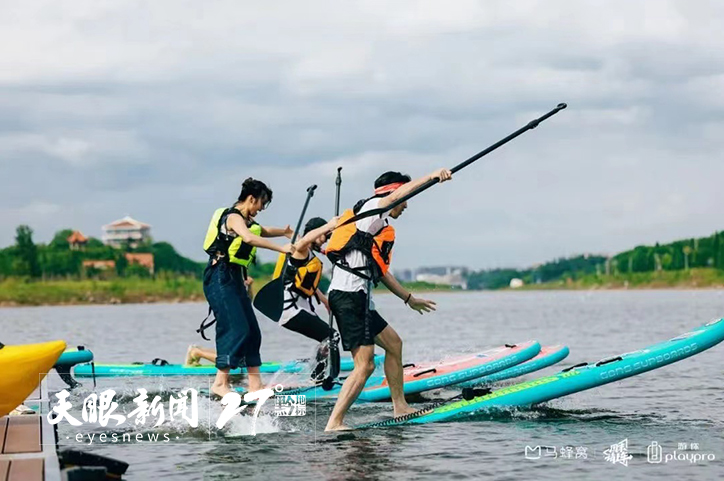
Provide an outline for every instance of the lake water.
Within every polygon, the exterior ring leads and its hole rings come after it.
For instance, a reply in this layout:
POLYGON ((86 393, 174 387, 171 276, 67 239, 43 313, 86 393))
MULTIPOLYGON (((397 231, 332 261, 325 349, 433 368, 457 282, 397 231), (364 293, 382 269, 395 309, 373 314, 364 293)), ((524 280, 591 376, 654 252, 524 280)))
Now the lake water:
MULTIPOLYGON (((540 408, 477 417, 473 420, 382 429, 330 435, 322 432, 332 404, 308 404, 306 417, 274 418, 271 400, 256 422, 256 436, 251 435, 252 417, 238 415, 220 432, 213 425, 222 407, 204 397, 199 400, 201 426, 190 430, 184 422, 174 422, 155 429, 125 423, 117 432, 169 434, 170 442, 93 443, 90 447, 76 443, 74 436, 115 432, 111 427, 58 425, 61 444, 90 450, 131 463, 126 479, 312 479, 553 479, 724 479, 724 344, 696 356, 642 375, 556 400, 540 408), (645 450, 654 440, 667 452, 713 454, 715 459, 648 464, 645 450), (602 451, 624 440, 628 440, 628 467, 607 462, 602 451), (548 446, 557 448, 557 455, 535 460, 525 459, 525 446, 548 446)), ((536 338, 543 344, 567 344, 572 352, 564 362, 523 379, 549 374, 567 366, 635 350, 670 338, 724 315, 724 291, 595 291, 591 292, 521 292, 428 294, 440 306, 436 313, 420 316, 391 296, 377 296, 377 307, 405 340, 405 362, 441 359, 447 355, 536 338)), ((64 338, 70 345, 85 344, 95 353, 97 362, 123 363, 161 358, 181 363, 188 343, 202 343, 195 330, 207 311, 204 304, 159 304, 148 305, 18 308, 0 309, 0 340, 8 345, 64 338)), ((136 407, 131 400, 137 387, 167 396, 185 386, 207 386, 207 379, 174 378, 156 379, 100 379, 97 391, 111 388, 124 395, 119 409, 128 412, 136 407)), ((260 318, 263 335, 262 358, 269 361, 311 356, 314 343, 260 318)), ((383 419, 391 415, 390 403, 354 405, 347 419, 352 424, 383 419)), ((92 390, 91 380, 83 380, 85 385, 69 398, 77 406, 92 390)), ((454 391, 427 393, 431 399, 455 395, 454 391)), ((291 375, 278 375, 266 381, 288 383, 291 375)), ((51 375, 51 387, 61 388, 57 377, 51 375)), ((81 418, 77 407, 71 412, 81 418)))

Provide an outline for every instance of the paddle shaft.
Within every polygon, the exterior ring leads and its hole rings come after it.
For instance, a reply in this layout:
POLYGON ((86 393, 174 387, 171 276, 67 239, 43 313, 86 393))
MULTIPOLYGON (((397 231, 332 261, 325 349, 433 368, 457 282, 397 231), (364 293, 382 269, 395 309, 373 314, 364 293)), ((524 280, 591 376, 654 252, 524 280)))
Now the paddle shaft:
MULTIPOLYGON (((313 196, 317 186, 316 184, 310 186, 307 190, 307 194, 300 217, 299 218, 294 232, 291 241, 292 245, 296 241, 307 209, 310 201, 313 196)), ((287 267, 290 254, 286 254, 285 260, 280 277, 283 281, 287 267)))
POLYGON ((338 216, 340 211, 340 196, 342 180, 341 175, 342 167, 337 167, 337 176, 335 182, 336 189, 335 196, 335 216, 338 216))
MULTIPOLYGON (((492 145, 450 169, 453 174, 459 171, 488 154, 526 132, 535 128, 542 122, 559 112, 568 106, 564 103, 560 103, 553 109, 544 115, 531 121, 525 126, 516 131, 492 145)), ((355 222, 368 217, 381 214, 390 210, 403 203, 426 190, 439 182, 439 178, 434 178, 429 180, 416 189, 385 207, 369 210, 354 216, 336 227, 340 227, 355 222)))
MULTIPOLYGON (((329 343, 327 363, 327 372, 330 373, 332 369, 333 358, 332 360, 333 353, 332 342, 334 341, 333 336, 334 329, 333 328, 333 321, 334 317, 330 308, 329 317, 329 343)), ((340 204, 340 197, 342 180, 341 175, 342 168, 341 166, 337 168, 337 176, 335 182, 336 189, 335 190, 335 216, 339 216, 340 204)), ((323 383, 323 390, 330 390, 333 384, 333 379, 329 373, 323 383)), ((333 278, 334 272, 334 266, 330 277, 333 278)))

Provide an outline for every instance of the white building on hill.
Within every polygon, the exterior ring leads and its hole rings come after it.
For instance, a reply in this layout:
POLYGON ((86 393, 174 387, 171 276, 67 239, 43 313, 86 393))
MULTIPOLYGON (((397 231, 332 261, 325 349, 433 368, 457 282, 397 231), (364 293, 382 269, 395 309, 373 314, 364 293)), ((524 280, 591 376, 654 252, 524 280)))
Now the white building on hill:
POLYGON ((102 239, 105 244, 118 248, 126 246, 135 247, 151 239, 150 232, 151 226, 127 216, 102 227, 103 233, 102 239))

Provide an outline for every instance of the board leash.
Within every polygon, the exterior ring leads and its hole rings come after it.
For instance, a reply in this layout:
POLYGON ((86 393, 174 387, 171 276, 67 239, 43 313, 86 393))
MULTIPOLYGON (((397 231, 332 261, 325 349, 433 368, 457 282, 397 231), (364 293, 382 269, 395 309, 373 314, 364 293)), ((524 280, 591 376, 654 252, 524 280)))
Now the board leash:
POLYGON ((463 388, 461 393, 450 398, 433 403, 415 412, 391 418, 387 420, 378 422, 365 424, 358 427, 358 429, 363 429, 380 427, 384 427, 408 421, 412 419, 417 418, 432 412, 437 408, 449 403, 460 399, 469 400, 487 395, 494 391, 490 388, 463 388))

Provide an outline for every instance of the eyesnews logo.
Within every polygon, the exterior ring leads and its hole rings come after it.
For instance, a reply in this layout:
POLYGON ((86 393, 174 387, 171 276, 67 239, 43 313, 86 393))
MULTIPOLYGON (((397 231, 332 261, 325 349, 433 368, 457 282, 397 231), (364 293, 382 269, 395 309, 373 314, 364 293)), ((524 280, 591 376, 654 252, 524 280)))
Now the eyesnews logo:
POLYGON ((601 379, 607 379, 614 376, 618 377, 630 374, 644 370, 650 370, 661 364, 667 364, 681 358, 688 357, 698 348, 698 344, 695 342, 689 345, 661 354, 654 355, 641 361, 637 361, 633 364, 621 367, 616 367, 604 371, 600 373, 601 379))

